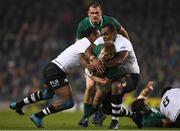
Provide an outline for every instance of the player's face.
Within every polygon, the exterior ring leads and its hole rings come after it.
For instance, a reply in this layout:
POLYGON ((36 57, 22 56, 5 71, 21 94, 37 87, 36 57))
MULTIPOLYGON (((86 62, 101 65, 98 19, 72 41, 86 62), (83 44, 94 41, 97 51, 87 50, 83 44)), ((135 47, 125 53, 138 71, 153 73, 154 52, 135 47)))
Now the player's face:
POLYGON ((99 56, 99 60, 102 60, 100 61, 105 62, 111 59, 112 58, 110 52, 106 52, 104 49, 102 49, 99 56))
POLYGON ((105 43, 113 43, 116 37, 116 33, 111 31, 111 29, 110 31, 108 27, 106 27, 102 29, 102 33, 101 33, 105 43))
POLYGON ((88 11, 88 16, 89 16, 92 23, 95 24, 99 24, 101 21, 102 14, 102 10, 98 7, 93 8, 95 7, 90 7, 88 11))

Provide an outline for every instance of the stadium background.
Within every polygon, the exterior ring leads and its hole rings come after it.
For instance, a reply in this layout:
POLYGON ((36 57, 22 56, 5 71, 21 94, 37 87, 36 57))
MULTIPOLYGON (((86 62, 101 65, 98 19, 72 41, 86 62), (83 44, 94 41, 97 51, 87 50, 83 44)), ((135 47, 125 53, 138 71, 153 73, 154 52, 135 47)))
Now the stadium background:
MULTIPOLYGON (((79 21, 86 16, 86 10, 87 6, 90 1, 86 0, 4 0, 0 0, 0 71, 0 103, 1 109, 5 108, 6 110, 8 102, 22 98, 41 87, 43 82, 42 77, 42 70, 45 65, 67 47, 74 43, 75 39, 76 29, 79 21)), ((123 26, 128 32, 136 53, 141 69, 141 78, 137 90, 129 95, 127 101, 131 101, 131 97, 135 97, 142 89, 145 83, 149 80, 154 80, 155 84, 155 88, 151 96, 150 104, 157 106, 159 101, 160 93, 163 87, 167 85, 171 85, 175 87, 180 87, 180 38, 180 17, 179 12, 180 0, 105 0, 99 0, 103 7, 104 14, 115 17, 123 26)), ((74 97, 77 104, 81 103, 85 86, 83 70, 82 68, 80 71, 75 68, 71 70, 70 80, 74 93, 74 97)))

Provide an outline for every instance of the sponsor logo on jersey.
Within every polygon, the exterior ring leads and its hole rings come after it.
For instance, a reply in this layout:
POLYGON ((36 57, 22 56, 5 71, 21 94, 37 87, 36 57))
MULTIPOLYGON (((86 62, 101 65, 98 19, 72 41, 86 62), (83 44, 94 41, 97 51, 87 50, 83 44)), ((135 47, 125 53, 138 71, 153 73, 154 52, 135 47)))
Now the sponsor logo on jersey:
POLYGON ((60 84, 58 79, 54 79, 56 80, 51 80, 50 83, 51 86, 54 87, 58 86, 60 84))
POLYGON ((127 49, 125 48, 127 47, 123 46, 119 49, 127 49))
POLYGON ((67 77, 65 80, 64 78, 64 82, 68 82, 68 81, 67 77))

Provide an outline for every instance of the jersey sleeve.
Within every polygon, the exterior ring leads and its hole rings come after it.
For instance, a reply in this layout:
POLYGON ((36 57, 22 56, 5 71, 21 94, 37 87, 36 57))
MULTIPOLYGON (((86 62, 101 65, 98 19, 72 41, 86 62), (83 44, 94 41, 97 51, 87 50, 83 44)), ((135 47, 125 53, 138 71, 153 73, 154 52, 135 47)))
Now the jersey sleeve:
POLYGON ((96 58, 98 58, 99 54, 100 54, 101 50, 104 46, 104 44, 101 44, 99 45, 94 48, 93 49, 93 53, 96 58))
POLYGON ((115 45, 116 49, 117 52, 124 51, 131 51, 132 48, 132 44, 130 43, 131 42, 126 39, 126 38, 122 37, 124 38, 123 41, 121 41, 115 45), (118 44, 121 43, 122 42, 122 44, 118 44))
POLYGON ((103 37, 100 37, 94 41, 94 43, 96 46, 100 44, 104 43, 103 37))
POLYGON ((84 36, 85 32, 85 29, 84 29, 82 21, 78 24, 78 25, 76 33, 76 39, 79 40, 77 39, 82 39, 85 35, 84 36))
POLYGON ((85 53, 86 49, 92 44, 88 41, 86 40, 88 39, 83 38, 85 39, 83 39, 76 41, 76 44, 74 44, 75 48, 76 49, 78 53, 85 53))
POLYGON ((118 32, 119 32, 121 28, 121 24, 116 20, 118 19, 112 18, 113 23, 117 31, 118 32))

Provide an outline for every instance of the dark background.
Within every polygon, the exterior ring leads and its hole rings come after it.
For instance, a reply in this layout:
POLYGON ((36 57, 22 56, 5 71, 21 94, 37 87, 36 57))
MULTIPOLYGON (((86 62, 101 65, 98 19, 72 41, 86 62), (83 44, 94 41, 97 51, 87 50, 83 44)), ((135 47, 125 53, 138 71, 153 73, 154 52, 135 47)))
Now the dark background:
MULTIPOLYGON (((76 29, 79 21, 83 19, 86 15, 86 9, 89 1, 85 0, 0 0, 0 100, 9 100, 21 98, 33 91, 42 88, 43 81, 42 76, 43 67, 51 60, 67 47, 75 42, 76 29)), ((123 26, 128 32, 141 68, 141 79, 135 95, 140 91, 145 83, 150 80, 154 80, 155 84, 155 89, 151 96, 154 97, 159 97, 161 91, 164 86, 171 85, 175 87, 180 87, 180 23, 180 1, 178 0, 105 0, 97 1, 102 4, 104 14, 106 15, 115 17, 123 26)), ((72 87, 77 98, 81 98, 84 90, 84 79, 83 68, 80 71, 75 68, 71 72, 70 76, 72 87)))

